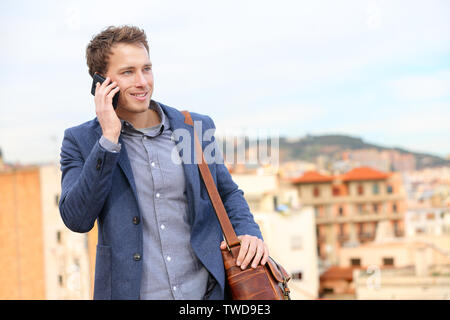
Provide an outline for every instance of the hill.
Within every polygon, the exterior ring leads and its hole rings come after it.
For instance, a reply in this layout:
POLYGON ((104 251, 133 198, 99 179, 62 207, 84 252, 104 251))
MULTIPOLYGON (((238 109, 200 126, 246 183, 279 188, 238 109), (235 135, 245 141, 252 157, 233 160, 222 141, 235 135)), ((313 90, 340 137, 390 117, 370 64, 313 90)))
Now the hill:
POLYGON ((342 160, 342 152, 349 151, 368 149, 380 151, 395 151, 403 155, 412 155, 416 161, 416 168, 421 169, 427 167, 446 166, 450 166, 450 161, 438 156, 410 151, 402 148, 394 147, 387 147, 365 142, 361 138, 344 135, 322 135, 318 136, 308 135, 305 137, 296 139, 281 137, 279 141, 280 155, 280 161, 302 160, 314 162, 318 156, 324 156, 332 160, 342 160))

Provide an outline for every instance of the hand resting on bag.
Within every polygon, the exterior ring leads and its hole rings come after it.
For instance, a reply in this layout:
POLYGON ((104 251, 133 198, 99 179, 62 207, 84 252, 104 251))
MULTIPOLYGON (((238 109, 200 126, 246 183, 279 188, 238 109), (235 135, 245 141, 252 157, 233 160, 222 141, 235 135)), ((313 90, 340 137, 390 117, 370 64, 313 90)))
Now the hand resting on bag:
MULTIPOLYGON (((264 242, 264 241, 254 236, 248 235, 241 235, 237 237, 241 243, 241 247, 238 255, 236 264, 241 267, 242 270, 246 269, 250 262, 252 261, 251 268, 257 268, 258 264, 265 265, 269 257, 269 253, 268 246, 264 242)), ((219 248, 225 249, 227 244, 223 240, 219 248)))

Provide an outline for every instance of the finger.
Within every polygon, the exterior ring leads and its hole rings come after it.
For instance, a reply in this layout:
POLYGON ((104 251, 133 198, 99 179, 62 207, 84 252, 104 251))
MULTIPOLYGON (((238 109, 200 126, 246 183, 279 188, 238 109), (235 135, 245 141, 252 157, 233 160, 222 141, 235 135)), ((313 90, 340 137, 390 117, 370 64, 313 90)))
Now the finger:
POLYGON ((226 244, 225 241, 222 241, 220 245, 221 250, 222 249, 225 249, 226 248, 226 244))
POLYGON ((115 81, 113 82, 112 82, 103 89, 103 90, 106 96, 107 95, 108 95, 112 89, 116 88, 117 84, 115 81))
POLYGON ((247 237, 242 236, 238 237, 241 241, 241 243, 239 253, 237 259, 237 263, 236 261, 237 266, 240 266, 246 255, 250 242, 248 237, 247 237))
POLYGON ((258 239, 257 244, 256 254, 253 259, 251 266, 252 268, 256 268, 261 260, 262 257, 264 253, 264 246, 262 240, 258 239))
POLYGON ((100 84, 99 82, 96 82, 95 95, 97 95, 97 91, 99 90, 100 84))
POLYGON ((264 255, 261 261, 261 264, 264 265, 266 264, 269 258, 269 252, 267 244, 264 243, 264 255))
POLYGON ((244 270, 246 268, 253 258, 256 252, 257 246, 257 240, 255 239, 251 239, 249 247, 247 253, 243 262, 242 263, 241 269, 243 269, 244 270))
POLYGON ((110 81, 112 80, 108 77, 101 83, 98 89, 99 96, 101 96, 105 97, 109 92, 110 91, 106 90, 109 85, 111 85, 110 81))
POLYGON ((101 86, 103 89, 106 88, 107 85, 109 85, 111 80, 110 77, 106 77, 105 82, 104 80, 102 84, 101 85, 101 86))
POLYGON ((113 93, 113 96, 110 96, 111 93, 113 89, 118 88, 117 84, 114 82, 112 82, 105 88, 101 91, 100 97, 102 97, 105 105, 110 103, 112 101, 112 97, 113 97, 115 93, 113 93))
POLYGON ((118 86, 116 87, 110 91, 107 95, 108 98, 112 99, 117 92, 118 92, 120 88, 118 86))

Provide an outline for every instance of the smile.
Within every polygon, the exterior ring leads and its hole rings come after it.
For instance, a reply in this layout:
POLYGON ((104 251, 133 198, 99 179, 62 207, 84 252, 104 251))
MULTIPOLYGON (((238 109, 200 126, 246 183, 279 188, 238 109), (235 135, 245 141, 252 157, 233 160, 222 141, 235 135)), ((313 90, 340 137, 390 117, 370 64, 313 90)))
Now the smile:
POLYGON ((134 97, 136 99, 140 101, 144 101, 146 99, 148 92, 144 92, 146 93, 130 93, 130 95, 134 97))

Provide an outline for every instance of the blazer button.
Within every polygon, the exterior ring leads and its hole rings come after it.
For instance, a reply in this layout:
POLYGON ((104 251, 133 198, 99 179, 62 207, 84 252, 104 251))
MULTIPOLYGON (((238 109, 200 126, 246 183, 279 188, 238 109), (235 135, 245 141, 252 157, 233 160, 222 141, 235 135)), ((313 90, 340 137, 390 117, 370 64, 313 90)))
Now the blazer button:
POLYGON ((101 169, 102 160, 100 159, 98 159, 97 162, 96 169, 99 170, 101 169))
POLYGON ((137 225, 138 223, 139 225, 140 220, 138 216, 134 216, 136 217, 133 217, 133 224, 137 225))
POLYGON ((141 255, 139 253, 135 253, 133 258, 134 258, 135 261, 139 261, 141 259, 141 255))

